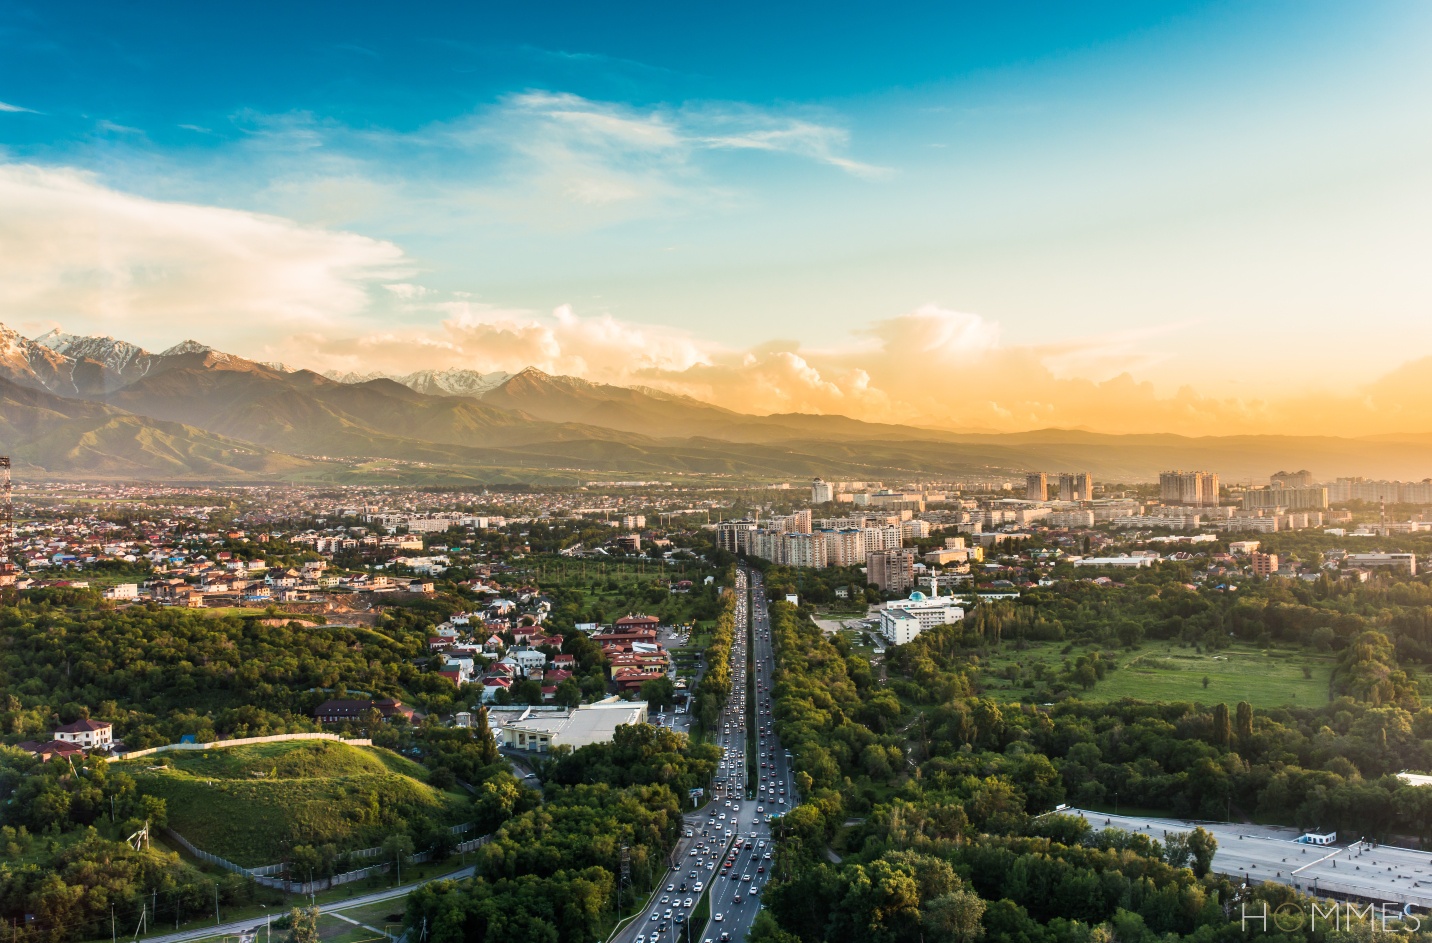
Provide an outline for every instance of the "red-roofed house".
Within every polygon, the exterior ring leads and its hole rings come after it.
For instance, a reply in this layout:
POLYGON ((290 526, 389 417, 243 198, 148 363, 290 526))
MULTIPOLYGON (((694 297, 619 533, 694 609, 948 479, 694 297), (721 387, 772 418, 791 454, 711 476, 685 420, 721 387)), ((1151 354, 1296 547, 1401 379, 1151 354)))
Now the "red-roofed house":
POLYGON ((43 743, 32 741, 27 741, 17 744, 18 748, 24 750, 37 757, 43 762, 48 762, 53 758, 65 759, 76 756, 83 756, 84 749, 68 741, 54 740, 43 743))
POLYGON ((635 666, 629 667, 612 668, 613 681, 620 690, 636 690, 645 682, 666 677, 665 669, 647 670, 635 666))

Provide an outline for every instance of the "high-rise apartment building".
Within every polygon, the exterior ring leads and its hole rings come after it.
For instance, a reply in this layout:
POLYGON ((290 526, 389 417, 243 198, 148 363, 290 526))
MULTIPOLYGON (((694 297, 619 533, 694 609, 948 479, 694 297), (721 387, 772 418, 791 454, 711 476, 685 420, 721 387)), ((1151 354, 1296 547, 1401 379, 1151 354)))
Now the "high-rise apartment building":
POLYGON ((1425 479, 1419 482, 1390 481, 1386 480, 1369 480, 1359 477, 1346 477, 1337 479, 1329 489, 1330 500, 1339 503, 1354 501, 1362 501, 1370 503, 1387 503, 1432 504, 1432 479, 1425 479))
POLYGON ((911 549, 893 549, 873 552, 866 555, 867 577, 868 581, 886 592, 899 593, 907 591, 914 586, 914 575, 915 551, 911 549))
POLYGON ((1305 469, 1294 472, 1280 471, 1270 476, 1270 485, 1275 488, 1305 488, 1313 486, 1314 480, 1311 472, 1305 469))
POLYGON ((1185 472, 1181 470, 1160 473, 1160 498, 1163 503, 1198 506, 1219 506, 1219 480, 1217 474, 1203 471, 1185 472))
POLYGON ((784 533, 783 538, 784 549, 782 562, 786 565, 794 567, 824 568, 827 564, 824 533, 784 533))
POLYGON ((1031 473, 1026 476, 1026 500, 1037 501, 1047 500, 1048 488, 1047 474, 1041 473, 1031 473))
POLYGON ((815 478, 812 483, 812 504, 817 505, 829 503, 835 501, 835 487, 834 483, 826 482, 819 478, 815 478))
POLYGON ((1329 508, 1329 496, 1327 487, 1274 487, 1254 489, 1245 492, 1242 497, 1243 509, 1266 509, 1283 508, 1297 510, 1320 510, 1329 508))
POLYGON ((823 537, 826 564, 833 567, 846 566, 858 566, 865 562, 864 543, 863 535, 857 530, 840 530, 838 531, 816 531, 823 537))
POLYGON ((1059 500, 1067 502, 1080 501, 1091 501, 1093 497, 1091 476, 1086 473, 1078 473, 1074 474, 1061 474, 1059 478, 1059 500))
POLYGON ((745 520, 721 521, 716 526, 717 545, 722 549, 732 553, 745 552, 750 552, 749 540, 751 533, 757 529, 757 524, 754 520, 746 519, 745 520))

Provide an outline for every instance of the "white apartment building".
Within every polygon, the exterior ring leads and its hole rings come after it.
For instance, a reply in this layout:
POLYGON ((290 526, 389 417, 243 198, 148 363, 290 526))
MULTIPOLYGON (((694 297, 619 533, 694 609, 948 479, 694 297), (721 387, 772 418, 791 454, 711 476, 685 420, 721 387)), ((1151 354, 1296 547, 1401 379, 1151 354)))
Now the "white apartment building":
POLYGON ((1139 528, 1185 530, 1197 529, 1202 525, 1201 517, 1196 514, 1143 515, 1115 517, 1110 523, 1117 528, 1139 528))
POLYGON ((898 549, 902 546, 901 531, 899 525, 886 524, 872 527, 867 527, 862 530, 863 550, 865 554, 883 550, 898 549))
POLYGON ((1076 510, 1072 511, 1058 511, 1050 513, 1043 521, 1046 526, 1057 528, 1069 528, 1090 527, 1094 525, 1095 517, 1094 512, 1089 510, 1076 510))
POLYGON ((906 541, 913 541, 930 537, 930 526, 928 522, 921 520, 907 520, 900 523, 902 539, 906 541))
POLYGON ((826 482, 819 478, 815 478, 812 483, 812 504, 819 505, 833 502, 835 499, 835 484, 830 482, 826 482))

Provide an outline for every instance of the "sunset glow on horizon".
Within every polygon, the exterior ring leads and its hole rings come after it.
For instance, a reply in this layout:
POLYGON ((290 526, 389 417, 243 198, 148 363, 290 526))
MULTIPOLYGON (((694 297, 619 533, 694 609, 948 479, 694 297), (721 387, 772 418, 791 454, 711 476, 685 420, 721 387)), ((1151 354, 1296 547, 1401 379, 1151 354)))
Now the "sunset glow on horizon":
POLYGON ((158 351, 188 337, 246 357, 337 373, 539 369, 613 384, 650 386, 753 413, 816 412, 958 430, 1012 431, 1056 427, 1116 432, 1359 434, 1430 432, 1432 125, 1426 118, 1432 12, 1418 3, 1043 6, 1037 14, 940 7, 867 17, 859 7, 723 8, 721 17, 640 4, 607 11, 573 5, 554 15, 433 5, 416 12, 332 5, 249 4, 241 17, 208 6, 147 16, 101 4, 7 5, 0 26, 0 323, 31 337, 50 331, 113 335, 158 351))

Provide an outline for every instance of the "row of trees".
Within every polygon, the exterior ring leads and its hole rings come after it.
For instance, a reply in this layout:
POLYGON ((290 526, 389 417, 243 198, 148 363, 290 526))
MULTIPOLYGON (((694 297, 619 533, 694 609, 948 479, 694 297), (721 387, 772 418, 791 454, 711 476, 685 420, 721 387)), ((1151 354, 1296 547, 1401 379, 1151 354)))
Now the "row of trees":
MULTIPOLYGON (((711 641, 704 654, 705 669, 694 695, 691 711, 696 731, 710 731, 716 729, 722 712, 730 698, 733 682, 730 664, 731 651, 735 640, 737 600, 736 590, 729 588, 723 591, 711 641)), ((735 568, 727 571, 726 587, 733 587, 735 583, 735 568)))
POLYGON ((683 828, 682 805, 686 789, 707 783, 716 766, 718 749, 709 744, 692 745, 685 736, 649 726, 619 727, 613 742, 560 753, 542 770, 546 779, 545 801, 537 805, 500 778, 485 783, 477 798, 500 822, 493 841, 479 849, 476 878, 428 884, 409 897, 406 919, 410 934, 425 932, 432 943, 461 943, 468 940, 500 940, 516 943, 583 943, 604 937, 618 910, 650 892, 665 870, 665 860, 683 828), (622 895, 620 878, 624 856, 632 882, 622 895))

